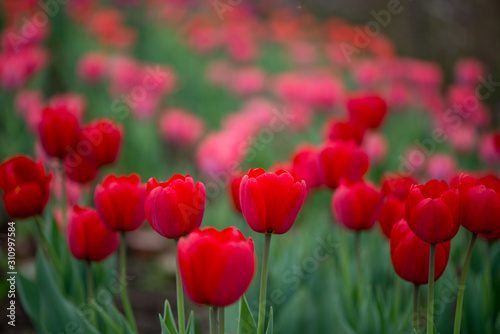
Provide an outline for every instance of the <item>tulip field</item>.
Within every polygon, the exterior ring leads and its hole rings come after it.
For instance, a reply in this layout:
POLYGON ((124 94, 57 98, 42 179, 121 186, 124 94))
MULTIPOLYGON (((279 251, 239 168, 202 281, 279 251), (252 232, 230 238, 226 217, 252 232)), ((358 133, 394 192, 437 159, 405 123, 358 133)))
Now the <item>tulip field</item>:
POLYGON ((355 24, 341 17, 317 17, 290 3, 274 10, 271 5, 240 1, 0 0, 0 253, 1 333, 43 333, 282 334, 326 333, 415 334, 500 334, 500 132, 497 100, 500 75, 474 55, 457 55, 452 65, 400 55, 397 43, 383 33, 384 19, 397 15, 404 9, 399 1, 389 1, 385 9, 377 9, 370 24, 355 24))

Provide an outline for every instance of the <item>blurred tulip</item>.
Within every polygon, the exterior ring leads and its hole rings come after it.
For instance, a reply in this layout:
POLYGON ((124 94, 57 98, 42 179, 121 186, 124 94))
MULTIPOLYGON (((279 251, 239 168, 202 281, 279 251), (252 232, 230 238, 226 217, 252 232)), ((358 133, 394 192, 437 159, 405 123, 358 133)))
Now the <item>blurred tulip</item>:
POLYGON ((490 235, 495 235, 500 233, 500 181, 497 177, 492 175, 476 179, 466 174, 462 174, 459 178, 458 189, 459 195, 461 224, 473 233, 478 233, 490 235))
MULTIPOLYGON (((390 235, 390 253, 393 266, 396 273, 403 279, 417 285, 427 284, 429 280, 429 268, 430 244, 423 241, 413 233, 405 220, 401 219, 394 226, 390 235)), ((450 248, 450 240, 436 245, 434 281, 438 280, 445 270, 449 258, 450 248)))
POLYGON ((368 156, 364 151, 353 143, 346 143, 338 141, 327 143, 318 151, 319 167, 319 175, 321 182, 329 188, 334 189, 338 187, 340 181, 344 178, 351 182, 357 182, 363 177, 368 170, 369 166, 368 156))
POLYGON ((146 194, 146 186, 142 184, 139 176, 135 174, 128 176, 121 176, 109 175, 95 189, 94 199, 97 211, 104 225, 111 231, 123 232, 135 230, 141 226, 145 219, 144 206, 146 194))
POLYGON ((479 157, 481 161, 487 164, 498 164, 500 161, 500 150, 497 149, 495 141, 495 136, 492 134, 485 134, 481 139, 479 143, 479 157))
POLYGON ((94 84, 102 80, 108 73, 108 58, 105 54, 97 52, 90 52, 80 57, 78 64, 78 74, 80 78, 84 81, 89 83, 94 84))
POLYGON ((98 166, 77 154, 73 153, 65 157, 63 164, 64 164, 64 172, 69 179, 73 181, 81 184, 85 184, 91 182, 96 178, 98 171, 98 166))
POLYGON ((327 140, 333 141, 340 140, 346 142, 353 141, 356 145, 361 145, 365 132, 365 126, 362 124, 355 121, 341 121, 334 119, 332 119, 326 123, 323 129, 324 137, 327 140))
POLYGON ((375 165, 380 165, 385 161, 389 147, 389 144, 387 139, 384 135, 380 133, 373 132, 371 133, 366 133, 364 141, 362 147, 368 155, 370 162, 375 165))
POLYGON ((365 94, 363 95, 358 95, 349 99, 347 103, 347 108, 349 112, 351 119, 359 122, 362 124, 364 124, 369 128, 375 129, 381 126, 387 112, 387 104, 380 96, 376 95, 371 95, 365 94))
POLYGON ((151 178, 147 184, 147 194, 144 209, 147 220, 153 229, 162 236, 172 239, 177 239, 190 233, 196 228, 200 227, 203 217, 205 206, 205 188, 202 182, 198 182, 194 183, 193 179, 188 175, 184 176, 177 173, 166 182, 157 182, 155 178, 151 178))
POLYGON ((76 147, 80 130, 79 122, 76 116, 65 108, 62 107, 57 109, 47 108, 43 110, 41 120, 38 127, 38 130, 40 141, 45 152, 48 156, 63 159, 76 147))
POLYGON ((200 117, 181 109, 171 109, 164 112, 160 119, 159 124, 160 134, 165 141, 177 146, 193 146, 201 137, 205 129, 205 121, 200 117))
POLYGON ((456 191, 449 189, 448 184, 444 181, 431 180, 425 184, 411 187, 410 191, 405 203, 405 219, 412 230, 420 239, 430 244, 436 244, 450 240, 455 236, 458 231, 460 226, 459 217, 459 208, 458 197, 456 191))
POLYGON ((371 229, 377 220, 380 211, 381 203, 381 193, 370 183, 361 181, 351 184, 343 184, 336 190, 332 198, 331 207, 337 221, 345 227, 354 231, 367 230, 371 229))
POLYGON ((284 170, 280 170, 274 173, 266 172, 259 167, 258 169, 252 169, 243 177, 240 187, 240 203, 243 215, 251 228, 258 233, 281 234, 286 233, 292 226, 304 202, 306 194, 306 185, 304 181, 297 178, 295 174, 284 170))
POLYGON ((71 253, 76 259, 84 261, 91 261, 96 262, 104 260, 116 251, 118 247, 118 233, 108 230, 101 221, 98 214, 94 209, 85 207, 74 206, 70 214, 67 229, 67 233, 68 245, 71 253))
POLYGON ((13 218, 23 219, 33 216, 42 214, 49 198, 51 174, 46 175, 42 161, 35 163, 30 157, 22 155, 16 155, 4 161, 0 166, 0 187, 3 191, 3 199, 7 213, 13 218))
POLYGON ((201 229, 197 229, 185 238, 180 239, 177 247, 178 261, 184 289, 191 300, 199 305, 210 305, 216 307, 225 307, 234 303, 243 296, 249 287, 255 274, 256 262, 253 242, 251 238, 247 240, 238 229, 232 227, 219 231, 211 227, 201 229))
POLYGON ((313 146, 308 144, 304 144, 296 148, 292 154, 290 159, 291 163, 290 171, 296 174, 297 177, 304 180, 306 184, 308 190, 319 187, 321 184, 318 174, 319 168, 317 156, 317 148, 313 146))
POLYGON ((122 141, 123 135, 123 127, 121 124, 117 124, 114 120, 106 118, 99 118, 84 126, 81 131, 79 145, 85 145, 90 147, 88 152, 78 152, 84 159, 99 167, 114 163, 118 155, 122 141))
POLYGON ((441 154, 438 153, 433 155, 428 159, 427 166, 427 172, 431 179, 445 180, 449 180, 452 176, 455 170, 456 166, 456 161, 451 155, 441 154))

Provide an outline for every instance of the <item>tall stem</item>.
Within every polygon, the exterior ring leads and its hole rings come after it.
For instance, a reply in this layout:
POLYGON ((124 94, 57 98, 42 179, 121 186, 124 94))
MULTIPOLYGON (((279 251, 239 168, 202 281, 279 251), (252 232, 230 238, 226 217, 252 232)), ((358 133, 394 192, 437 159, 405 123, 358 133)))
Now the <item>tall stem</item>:
POLYGON ((419 315, 419 289, 420 285, 414 284, 413 289, 413 306, 412 323, 413 331, 417 333, 419 333, 418 323, 419 315))
MULTIPOLYGON (((179 334, 184 334, 185 332, 185 320, 184 301, 184 297, 182 283, 180 275, 180 269, 178 259, 176 259, 176 284, 177 302, 178 320, 179 334)), ((176 239, 176 245, 178 241, 176 239)))
POLYGON ((264 334, 264 328, 266 309, 266 294, 267 288, 268 266, 269 252, 270 248, 271 234, 265 234, 265 238, 263 255, 261 275, 260 293, 259 304, 258 332, 256 333, 260 334, 264 334))
POLYGON ((431 243, 430 248, 429 270, 428 289, 428 295, 427 318, 427 334, 433 334, 433 329, 434 307, 434 287, 435 257, 435 253, 436 245, 431 243))
POLYGON ((460 332, 461 321, 463 304, 465 285, 468 270, 474 245, 477 238, 477 234, 473 233, 469 243, 463 268, 460 281, 457 300, 455 316, 454 330, 454 334, 459 334, 460 332))
POLYGON ((394 306, 394 311, 393 315, 394 317, 394 321, 398 321, 401 302, 401 280, 398 275, 394 278, 396 279, 395 286, 394 306))
POLYGON ((217 316, 217 312, 218 308, 216 307, 212 307, 209 309, 210 327, 210 334, 217 334, 217 322, 216 318, 217 316))
POLYGON ((63 231, 66 231, 67 217, 67 199, 66 178, 66 174, 64 170, 64 166, 62 162, 60 166, 61 170, 61 203, 62 217, 62 221, 63 231))
POLYGON ((362 284, 362 269, 361 248, 361 232, 357 231, 355 234, 355 247, 356 267, 357 271, 356 272, 357 278, 357 282, 360 300, 363 289, 362 284))
POLYGON ((220 307, 218 311, 219 323, 218 322, 219 330, 218 334, 224 334, 224 328, 225 330, 224 323, 225 325, 224 316, 224 307, 220 307))
POLYGON ((135 321, 129 298, 128 293, 126 278, 126 247, 125 232, 121 232, 120 249, 120 259, 121 273, 120 278, 121 282, 121 294, 122 304, 127 318, 130 326, 134 332, 138 333, 137 327, 135 321))
POLYGON ((94 286, 92 269, 90 261, 87 261, 86 266, 86 274, 87 292, 87 296, 88 306, 91 312, 91 322, 97 329, 97 324, 96 313, 94 309, 92 301, 94 297, 94 286))

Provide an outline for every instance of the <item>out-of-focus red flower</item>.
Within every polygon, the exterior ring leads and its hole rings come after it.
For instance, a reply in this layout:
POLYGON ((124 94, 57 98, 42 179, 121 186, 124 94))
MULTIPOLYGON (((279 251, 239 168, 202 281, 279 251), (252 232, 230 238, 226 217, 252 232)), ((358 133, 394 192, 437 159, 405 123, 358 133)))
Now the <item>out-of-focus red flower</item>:
POLYGON ((485 134, 481 139, 479 143, 479 156, 482 162, 489 164, 498 164, 500 161, 500 150, 496 147, 495 136, 492 134, 485 134))
POLYGON ((16 96, 15 101, 16 111, 22 115, 30 131, 37 134, 38 124, 40 123, 43 106, 43 96, 42 92, 33 90, 24 90, 19 92, 16 96))
POLYGON ((91 261, 96 262, 104 260, 116 251, 118 247, 118 233, 108 230, 101 221, 98 214, 94 209, 85 207, 74 206, 70 213, 68 222, 67 231, 68 246, 72 254, 76 259, 84 261, 91 261))
POLYGON ((83 157, 91 163, 99 167, 114 163, 118 155, 122 141, 123 133, 123 127, 121 124, 117 124, 114 120, 106 118, 101 118, 93 121, 82 128, 79 143, 82 147, 84 145, 89 147, 88 152, 77 152, 83 157))
POLYGON ((228 184, 229 195, 232 201, 233 206, 236 210, 237 211, 241 213, 242 212, 239 195, 241 181, 246 174, 242 172, 238 172, 232 174, 229 179, 228 184))
POLYGON ((91 182, 96 178, 98 171, 98 166, 90 162, 86 158, 76 153, 72 153, 65 157, 63 164, 64 164, 64 172, 70 180, 81 184, 85 184, 91 182))
POLYGON ((368 155, 370 162, 375 165, 380 165, 385 161, 389 147, 389 144, 387 139, 383 134, 375 132, 371 132, 366 134, 362 147, 368 155))
POLYGON ((332 198, 331 207, 337 221, 347 228, 356 231, 371 229, 377 220, 380 211, 381 203, 381 193, 370 183, 360 181, 352 184, 344 184, 338 187, 332 198))
POLYGON ((183 146, 191 146, 197 142, 201 137, 205 129, 205 124, 204 119, 182 109, 171 109, 165 111, 161 117, 159 123, 160 134, 164 140, 174 145, 183 146))
POLYGON ((485 71, 484 65, 479 60, 471 58, 466 58, 462 59, 459 59, 455 64, 454 72, 456 81, 460 83, 465 84, 471 86, 475 86, 478 82, 479 78, 484 75, 485 71))
POLYGON ((123 22, 124 18, 120 11, 112 9, 101 10, 95 11, 89 21, 88 26, 91 33, 95 35, 100 43, 105 46, 109 46, 121 49, 127 49, 134 45, 137 38, 137 32, 131 28, 125 26, 123 22))
POLYGON ((147 194, 144 209, 147 220, 153 229, 162 236, 172 239, 177 239, 190 233, 196 228, 200 227, 203 218, 206 197, 204 184, 200 182, 194 183, 193 179, 188 175, 184 176, 177 173, 166 182, 157 182, 155 178, 151 178, 147 184, 147 194))
POLYGON ((91 83, 96 83, 102 80, 108 73, 108 56, 102 53, 96 52, 91 52, 82 56, 79 60, 78 65, 78 74, 81 79, 86 82, 91 83))
POLYGON ((429 158, 427 162, 427 172, 431 179, 445 180, 449 180, 452 176, 454 172, 456 167, 456 163, 455 159, 451 156, 446 154, 435 154, 429 158))
POLYGON ((81 121, 83 117, 86 107, 86 100, 82 95, 73 93, 68 93, 70 94, 65 94, 55 95, 50 98, 48 104, 51 109, 64 109, 70 112, 77 117, 78 120, 81 121))
MULTIPOLYGON (((399 276, 405 280, 418 285, 428 283, 429 273, 429 264, 430 244, 423 241, 413 233, 405 220, 403 218, 395 224, 390 235, 390 251, 392 263, 395 271, 399 276)), ((450 248, 450 241, 436 244, 435 271, 434 280, 439 279, 445 270, 449 258, 450 248)))
POLYGON ((360 95, 352 97, 348 100, 347 104, 347 108, 349 112, 351 119, 359 122, 366 125, 369 129, 370 128, 374 129, 379 127, 384 119, 387 112, 387 104, 380 96, 376 95, 360 95))
POLYGON ((240 185, 240 203, 243 215, 251 228, 258 233, 263 233, 282 234, 287 232, 292 226, 304 202, 306 194, 306 185, 304 181, 297 178, 295 174, 284 170, 280 170, 274 173, 266 172, 259 167, 258 169, 252 169, 243 178, 240 185))
POLYGON ((459 178, 458 188, 459 194, 461 224, 473 233, 478 233, 490 235, 495 235, 500 233, 500 181, 496 176, 492 175, 476 179, 471 176, 463 173, 459 178))
POLYGON ((446 181, 431 180, 425 184, 411 187, 410 191, 405 203, 405 219, 412 230, 419 238, 430 244, 436 244, 450 240, 455 236, 458 231, 460 226, 459 215, 459 204, 457 192, 449 188, 446 181))
POLYGON ((347 142, 352 141, 358 145, 361 145, 365 132, 365 126, 361 123, 354 121, 349 120, 347 121, 341 121, 333 119, 326 123, 323 129, 324 137, 327 140, 334 141, 339 140, 347 142))
POLYGON ((28 157, 23 155, 16 155, 4 161, 0 166, 0 187, 3 191, 3 200, 8 214, 13 218, 23 219, 33 216, 42 214, 49 198, 51 174, 46 175, 41 161, 36 163, 28 157))
POLYGON ((389 239, 393 225, 404 217, 405 200, 409 192, 411 186, 416 183, 411 177, 389 177, 387 176, 383 178, 382 187, 382 194, 385 198, 385 201, 380 211, 379 218, 380 227, 384 235, 389 239))
POLYGON ((340 181, 344 178, 351 182, 355 182, 360 180, 368 170, 369 166, 368 156, 364 151, 352 142, 348 143, 337 141, 334 142, 326 143, 323 147, 319 149, 318 155, 319 163, 319 176, 323 184, 332 189, 338 187, 340 181))
POLYGON ((197 229, 184 238, 180 239, 177 248, 177 255, 183 286, 188 296, 193 302, 203 305, 211 305, 217 307, 225 307, 234 303, 242 296, 249 287, 255 274, 256 262, 253 242, 251 238, 247 240, 238 229, 232 227, 219 231, 211 227, 201 229, 197 229))
POLYGON ((131 231, 140 227, 144 221, 145 217, 144 206, 146 194, 146 186, 142 184, 139 176, 135 174, 128 176, 120 176, 110 175, 105 178, 101 184, 97 185, 95 190, 94 199, 97 211, 103 223, 109 230, 118 232, 131 231))
POLYGON ((319 168, 317 156, 317 148, 314 146, 309 144, 305 144, 296 148, 292 154, 290 159, 291 163, 290 171, 296 174, 299 179, 303 179, 305 182, 308 190, 319 187, 321 184, 318 174, 319 172, 319 168))
POLYGON ((45 152, 48 156, 63 159, 74 150, 77 144, 80 131, 80 127, 79 122, 76 116, 65 108, 47 108, 43 110, 41 120, 38 127, 38 130, 40 141, 45 152))

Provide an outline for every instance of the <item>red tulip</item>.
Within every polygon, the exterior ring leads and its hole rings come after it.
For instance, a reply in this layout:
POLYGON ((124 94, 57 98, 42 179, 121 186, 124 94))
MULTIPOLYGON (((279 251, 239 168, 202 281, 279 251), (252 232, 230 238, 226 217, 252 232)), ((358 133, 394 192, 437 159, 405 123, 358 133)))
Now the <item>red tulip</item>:
POLYGON ((108 165, 114 163, 118 155, 118 154, 122 140, 123 126, 116 124, 112 119, 101 118, 103 119, 97 119, 82 128, 79 144, 80 146, 86 145, 89 147, 88 152, 83 150, 78 152, 84 159, 99 167, 104 165, 108 165))
POLYGON ((331 207, 337 221, 349 229, 358 231, 371 229, 377 220, 381 204, 381 195, 371 183, 366 183, 362 181, 352 184, 343 184, 336 190, 332 198, 331 207))
POLYGON ((81 184, 85 184, 92 181, 96 178, 98 171, 98 167, 92 163, 91 163, 76 153, 72 153, 64 159, 64 171, 68 178, 73 181, 77 182, 81 184))
POLYGON ((40 141, 44 150, 48 156, 63 159, 76 148, 80 131, 79 121, 76 116, 64 107, 57 108, 47 108, 43 110, 41 120, 38 126, 40 141))
POLYGON ((176 239, 188 234, 200 226, 202 221, 205 207, 205 187, 200 181, 195 184, 191 176, 176 174, 167 181, 158 183, 155 178, 151 178, 147 184, 147 194, 144 209, 146 217, 149 223, 154 230, 161 235, 167 238, 176 239))
POLYGON ((360 122, 361 124, 365 124, 368 128, 378 128, 381 124, 386 114, 387 110, 387 105, 385 101, 380 97, 376 95, 360 95, 351 98, 347 104, 347 108, 349 112, 351 119, 352 120, 360 122))
POLYGON ((228 184, 229 182, 229 194, 232 201, 233 206, 237 211, 241 213, 242 212, 239 195, 240 189, 241 180, 243 179, 244 173, 234 173, 230 178, 228 184))
POLYGON ((131 231, 139 228, 145 219, 144 206, 146 194, 146 187, 142 184, 138 175, 133 174, 129 176, 120 176, 110 175, 105 178, 101 184, 97 185, 95 192, 94 199, 97 211, 104 225, 111 231, 131 231))
POLYGON ((243 177, 240 187, 240 202, 243 215, 251 228, 256 232, 263 233, 283 234, 289 230, 295 221, 298 214, 304 202, 306 194, 306 186, 305 181, 298 179, 295 174, 284 170, 279 170, 274 173, 268 172, 267 174, 262 168, 252 169, 243 177))
POLYGON ((323 131, 326 140, 334 141, 339 140, 347 142, 352 141, 357 145, 361 145, 365 132, 365 126, 361 123, 354 121, 341 121, 334 119, 328 122, 325 126, 323 131))
POLYGON ((73 256, 77 259, 84 261, 102 261, 116 251, 118 247, 118 234, 107 229, 101 221, 98 214, 94 209, 85 207, 74 206, 69 216, 67 231, 68 246, 73 256))
POLYGON ((177 251, 179 267, 184 289, 191 300, 198 304, 211 305, 217 307, 225 307, 234 303, 242 296, 249 287, 255 274, 256 262, 253 242, 251 238, 247 240, 238 229, 232 227, 219 231, 210 227, 196 230, 186 237, 179 240, 177 251))
POLYGON ((17 155, 3 162, 0 166, 0 188, 4 191, 3 198, 6 210, 11 217, 23 219, 29 217, 42 214, 49 198, 51 174, 46 175, 41 161, 36 163, 27 156, 17 155))
POLYGON ((409 192, 410 188, 415 182, 411 177, 385 177, 383 180, 382 193, 385 198, 385 201, 381 209, 378 220, 383 234, 388 238, 390 238, 391 231, 394 224, 404 217, 405 200, 409 192))
POLYGON ((351 182, 358 182, 368 170, 369 166, 368 156, 364 151, 353 143, 346 143, 337 141, 333 142, 327 143, 320 149, 318 154, 319 164, 319 176, 323 184, 332 189, 338 187, 340 181, 344 178, 351 182))
POLYGON ((473 233, 490 234, 494 235, 500 233, 500 180, 496 177, 492 175, 474 180, 474 178, 463 173, 460 177, 458 186, 461 215, 461 224, 473 233))
POLYGON ((423 185, 412 186, 405 203, 405 218, 413 232, 424 241, 430 244, 436 244, 450 240, 455 236, 458 231, 460 226, 458 197, 456 191, 450 189, 445 181, 432 180, 423 185))
POLYGON ((321 181, 318 175, 319 168, 317 156, 317 148, 308 144, 299 146, 292 154, 291 159, 291 166, 290 170, 297 175, 298 179, 302 179, 306 182, 307 190, 319 187, 321 185, 321 181))
MULTIPOLYGON (((399 276, 405 280, 418 285, 423 284, 427 284, 429 279, 429 267, 430 245, 422 240, 414 234, 404 219, 402 219, 394 225, 390 238, 390 250, 391 258, 394 269, 399 276)), ((435 269, 434 280, 437 280, 443 273, 446 267, 448 261, 450 250, 450 240, 436 245, 435 269)))

